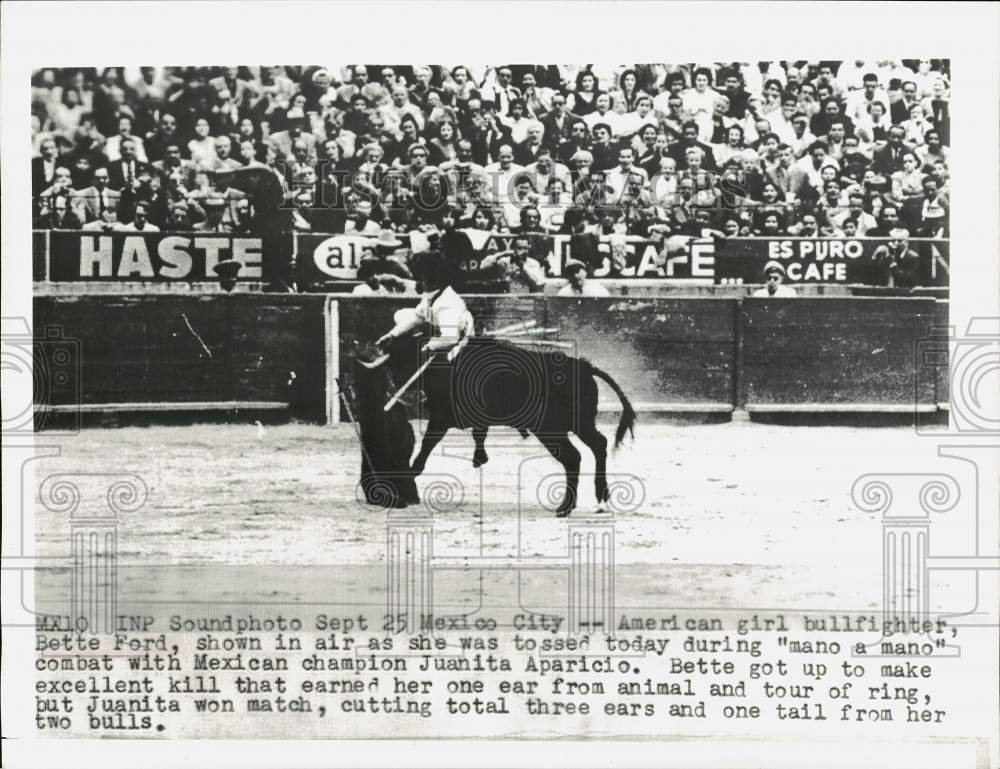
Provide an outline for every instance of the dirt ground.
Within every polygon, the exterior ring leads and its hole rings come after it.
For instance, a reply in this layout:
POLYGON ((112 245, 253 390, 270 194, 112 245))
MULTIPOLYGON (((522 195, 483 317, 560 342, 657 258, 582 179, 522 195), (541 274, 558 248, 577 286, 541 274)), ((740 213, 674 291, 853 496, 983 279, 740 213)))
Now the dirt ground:
MULTIPOLYGON (((433 556, 470 559, 468 569, 435 581, 436 599, 457 604, 506 600, 501 591, 517 591, 520 601, 546 605, 554 577, 529 566, 567 555, 569 526, 614 523, 616 604, 690 608, 780 607, 868 612, 881 606, 881 519, 852 505, 851 487, 857 477, 868 472, 903 472, 934 464, 934 442, 908 428, 792 427, 743 422, 681 425, 643 421, 634 440, 609 458, 612 508, 597 515, 592 482, 593 460, 584 449, 580 505, 569 519, 554 518, 560 468, 534 439, 523 440, 513 431, 495 428, 487 441, 490 463, 478 470, 471 466, 471 433, 454 431, 431 458, 420 483, 424 514, 434 514, 433 556), (476 557, 508 557, 512 570, 476 568, 476 557), (505 570, 522 573, 514 583, 505 570)), ((388 515, 356 499, 360 449, 352 425, 207 425, 82 430, 78 435, 57 440, 61 454, 37 461, 36 542, 38 556, 69 557, 71 521, 46 496, 59 475, 71 474, 82 491, 78 515, 107 509, 106 487, 121 475, 138 476, 149 492, 145 503, 116 517, 119 602, 314 604, 380 602, 384 591, 388 515)), ((60 567, 44 571, 37 583, 37 601, 59 604, 69 592, 69 569, 60 567)), ((610 416, 602 429, 614 433, 610 416)))

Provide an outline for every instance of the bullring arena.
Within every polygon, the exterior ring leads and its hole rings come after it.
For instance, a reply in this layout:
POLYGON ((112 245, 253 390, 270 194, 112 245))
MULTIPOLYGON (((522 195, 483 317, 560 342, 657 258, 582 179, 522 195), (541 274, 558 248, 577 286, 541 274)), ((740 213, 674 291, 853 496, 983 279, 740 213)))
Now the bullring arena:
MULTIPOLYGON (((640 413, 635 437, 608 458, 612 502, 599 513, 593 495, 593 458, 584 448, 579 506, 568 519, 557 519, 552 511, 559 497, 561 468, 536 441, 505 427, 490 430, 487 465, 473 469, 470 432, 453 430, 434 453, 418 483, 422 504, 393 512, 365 504, 358 486, 361 451, 355 425, 349 420, 350 359, 387 329, 393 311, 407 300, 238 294, 205 298, 178 296, 36 297, 36 330, 60 321, 79 330, 79 380, 49 394, 55 402, 38 412, 37 446, 58 445, 58 454, 35 460, 37 556, 58 559, 38 573, 37 610, 63 614, 73 580, 68 556, 91 558, 94 530, 115 550, 116 606, 247 606, 406 605, 415 587, 432 593, 435 610, 468 616, 515 604, 530 612, 612 612, 626 608, 873 612, 884 605, 884 523, 877 503, 854 486, 867 473, 909 473, 920 456, 935 462, 934 432, 945 379, 939 367, 914 364, 916 346, 936 344, 931 333, 948 306, 932 299, 801 299, 789 302, 736 298, 562 299, 550 297, 471 297, 469 306, 484 330, 533 317, 615 376, 640 413), (599 564, 586 585, 570 585, 578 558, 599 564), (612 598, 573 604, 574 590, 602 590, 612 598), (57 401, 78 386, 80 406, 57 401), (394 575, 401 548, 408 573, 394 575), (66 481, 78 491, 68 500, 66 481)), ((602 382, 599 428, 610 437, 617 422, 616 399, 602 382)), ((408 402, 419 441, 419 401, 408 402)))

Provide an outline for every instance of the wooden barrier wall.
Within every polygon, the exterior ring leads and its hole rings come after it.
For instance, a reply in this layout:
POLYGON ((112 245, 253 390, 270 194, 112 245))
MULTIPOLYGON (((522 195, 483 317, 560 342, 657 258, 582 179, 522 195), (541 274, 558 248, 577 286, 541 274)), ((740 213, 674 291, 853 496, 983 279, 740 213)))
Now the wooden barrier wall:
MULTIPOLYGON (((614 376, 639 410, 672 412, 791 411, 831 412, 932 411, 947 400, 947 372, 938 353, 935 364, 918 362, 919 341, 930 339, 941 350, 948 305, 930 298, 799 298, 792 300, 717 298, 574 298, 504 295, 467 297, 480 332, 531 319, 560 331, 556 336, 614 376)), ((304 295, 235 294, 207 296, 160 295, 35 297, 35 339, 43 339, 46 328, 60 328, 65 337, 79 340, 79 387, 53 390, 51 405, 73 409, 75 397, 83 410, 156 411, 257 407, 287 410, 290 416, 321 421, 336 413, 336 372, 350 385, 350 358, 359 352, 371 354, 373 341, 391 327, 394 310, 414 305, 413 299, 304 295)), ((617 399, 601 384, 602 408, 617 409, 617 399)))
MULTIPOLYGON (((79 404, 82 410, 138 411, 218 409, 225 403, 270 410, 285 410, 309 418, 322 419, 324 412, 324 315, 325 297, 319 296, 236 294, 208 296, 110 296, 36 297, 33 303, 35 339, 43 337, 45 328, 59 327, 66 338, 79 340, 79 404)), ((50 405, 72 407, 64 390, 50 405)))

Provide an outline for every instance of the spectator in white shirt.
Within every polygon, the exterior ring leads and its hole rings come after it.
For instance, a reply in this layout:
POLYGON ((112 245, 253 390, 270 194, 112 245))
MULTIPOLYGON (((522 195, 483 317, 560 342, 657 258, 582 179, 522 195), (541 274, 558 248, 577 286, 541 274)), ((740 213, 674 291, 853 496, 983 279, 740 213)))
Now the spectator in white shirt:
POLYGON ((877 102, 882 103, 888 112, 889 106, 889 98, 887 93, 881 88, 876 74, 870 72, 863 75, 863 87, 859 90, 855 90, 848 94, 846 101, 846 114, 856 123, 869 114, 869 105, 877 102))
POLYGON ((618 130, 622 137, 629 137, 640 132, 644 126, 649 125, 657 128, 657 121, 653 111, 653 98, 645 94, 637 96, 635 103, 636 109, 621 116, 619 122, 618 130))
POLYGON ((711 70, 703 67, 697 69, 694 74, 693 87, 683 93, 683 107, 687 111, 689 118, 697 122, 702 134, 707 130, 710 137, 711 133, 711 124, 714 104, 719 95, 711 86, 712 82, 711 70))
POLYGON ((609 126, 613 137, 620 135, 621 116, 614 112, 610 108, 611 104, 610 95, 602 92, 595 97, 595 110, 582 118, 592 133, 595 125, 603 123, 609 126))
POLYGON ((146 203, 142 202, 137 202, 134 207, 133 216, 133 221, 120 226, 120 231, 139 232, 159 232, 159 227, 153 224, 148 221, 148 208, 146 203))
POLYGON ((786 93, 781 97, 781 109, 770 113, 767 117, 771 132, 777 135, 781 143, 791 144, 796 138, 792 121, 798 105, 798 99, 794 94, 786 93))

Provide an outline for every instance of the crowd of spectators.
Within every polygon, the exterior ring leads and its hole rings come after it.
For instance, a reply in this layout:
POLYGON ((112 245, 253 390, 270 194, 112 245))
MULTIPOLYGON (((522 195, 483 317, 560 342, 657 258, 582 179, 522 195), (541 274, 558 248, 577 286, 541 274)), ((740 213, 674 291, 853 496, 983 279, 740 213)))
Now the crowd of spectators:
POLYGON ((398 65, 85 68, 38 70, 32 80, 32 182, 35 228, 102 230, 241 232, 250 226, 255 200, 228 185, 229 174, 240 168, 269 168, 283 188, 289 230, 367 234, 465 230, 643 237, 662 240, 679 235, 734 237, 885 237, 904 228, 909 236, 947 237, 949 212, 950 74, 947 60, 733 62, 708 64, 421 66, 398 65))

